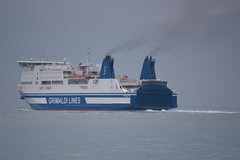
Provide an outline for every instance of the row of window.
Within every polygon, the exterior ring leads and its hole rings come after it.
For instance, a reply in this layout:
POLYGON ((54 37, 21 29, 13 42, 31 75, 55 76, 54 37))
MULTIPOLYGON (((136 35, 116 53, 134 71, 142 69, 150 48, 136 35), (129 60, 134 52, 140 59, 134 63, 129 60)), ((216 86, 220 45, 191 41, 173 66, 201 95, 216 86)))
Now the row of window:
MULTIPOLYGON (((68 79, 68 84, 88 84, 88 80, 86 79, 68 79)), ((41 81, 41 85, 59 85, 63 84, 63 81, 41 81)), ((24 85, 28 85, 32 84, 32 82, 22 81, 24 82, 20 82, 20 84, 24 85)), ((95 81, 94 84, 97 84, 98 82, 99 81, 95 81)), ((35 83, 36 84, 38 84, 37 80, 35 83)))
POLYGON ((23 81, 21 82, 19 83, 23 85, 29 85, 33 83, 31 82, 25 81, 23 81))
POLYGON ((41 85, 52 85, 50 84, 55 85, 59 85, 63 84, 63 81, 41 81, 41 85))
POLYGON ((65 75, 69 75, 73 73, 70 71, 63 71, 64 76, 65 75))
MULTIPOLYGON (((88 84, 88 80, 86 79, 68 79, 68 84, 88 84)), ((54 85, 58 85, 63 84, 63 81, 41 81, 41 85, 52 85, 50 84, 54 85)))
POLYGON ((68 84, 88 84, 88 80, 86 79, 68 79, 68 84))

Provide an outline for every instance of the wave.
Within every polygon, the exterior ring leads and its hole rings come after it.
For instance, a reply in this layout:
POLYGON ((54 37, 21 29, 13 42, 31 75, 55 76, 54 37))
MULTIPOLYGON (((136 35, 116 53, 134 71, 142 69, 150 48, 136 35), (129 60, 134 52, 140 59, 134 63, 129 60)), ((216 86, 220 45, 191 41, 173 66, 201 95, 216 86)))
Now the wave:
MULTIPOLYGON (((177 109, 163 110, 165 109, 161 110, 158 110, 146 109, 145 112, 152 113, 164 113, 162 112, 171 113, 198 113, 215 114, 240 114, 240 112, 234 111, 229 111, 213 110, 183 110, 177 109)), ((34 110, 30 109, 15 109, 15 111, 17 111, 30 112, 34 110)), ((64 112, 69 113, 75 113, 75 111, 61 111, 62 114, 64 112)), ((103 113, 101 110, 101 112, 96 112, 99 113, 103 113)), ((104 110, 104 113, 108 113, 109 112, 105 112, 104 110)), ((90 113, 88 112, 83 112, 86 113, 90 113)))
POLYGON ((178 110, 171 110, 168 112, 173 112, 188 113, 201 113, 216 114, 240 114, 240 112, 232 111, 227 111, 213 110, 182 110, 176 109, 178 110))
POLYGON ((164 109, 161 110, 157 110, 147 109, 144 111, 152 113, 158 113, 168 111, 164 109))
POLYGON ((229 111, 213 110, 181 110, 177 109, 165 110, 156 110, 149 109, 145 110, 146 112, 153 113, 160 113, 164 112, 171 113, 199 113, 214 114, 240 114, 240 112, 234 111, 229 111))
POLYGON ((15 111, 22 111, 26 112, 33 111, 32 109, 15 109, 15 111))

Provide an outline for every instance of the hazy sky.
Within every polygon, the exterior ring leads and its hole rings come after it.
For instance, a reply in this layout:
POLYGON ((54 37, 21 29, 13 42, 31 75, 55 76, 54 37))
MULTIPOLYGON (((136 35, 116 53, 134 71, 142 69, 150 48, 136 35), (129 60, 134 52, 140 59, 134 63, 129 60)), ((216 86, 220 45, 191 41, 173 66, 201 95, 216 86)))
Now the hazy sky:
POLYGON ((156 74, 158 78, 168 81, 168 86, 175 89, 178 93, 178 102, 180 107, 189 106, 217 106, 221 107, 240 106, 239 96, 240 88, 240 62, 240 0, 226 0, 124 0, 118 1, 108 0, 6 0, 0 0, 0 51, 1 55, 0 64, 1 77, 0 82, 1 89, 0 94, 1 106, 28 107, 26 103, 19 99, 19 95, 17 91, 17 85, 20 79, 21 71, 16 62, 20 57, 38 59, 41 53, 46 47, 48 59, 56 59, 61 60, 65 57, 70 61, 75 63, 84 62, 86 58, 87 47, 91 48, 90 62, 95 63, 100 63, 105 55, 110 52, 115 59, 115 74, 127 74, 132 78, 139 78, 142 65, 145 56, 150 54, 156 57, 156 74))

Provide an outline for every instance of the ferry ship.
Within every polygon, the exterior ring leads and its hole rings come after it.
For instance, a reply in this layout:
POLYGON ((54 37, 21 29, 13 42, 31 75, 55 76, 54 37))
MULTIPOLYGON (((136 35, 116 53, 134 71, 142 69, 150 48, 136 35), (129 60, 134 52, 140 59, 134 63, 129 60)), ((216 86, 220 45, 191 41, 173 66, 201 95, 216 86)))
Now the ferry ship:
POLYGON ((58 62, 45 60, 45 56, 40 60, 23 60, 17 61, 22 70, 21 80, 18 85, 18 90, 21 96, 21 99, 25 100, 34 110, 143 110, 148 109, 157 110, 168 109, 177 107, 177 93, 167 87, 167 82, 156 78, 154 64, 155 66, 155 61, 151 56, 147 56, 144 60, 141 73, 139 80, 129 79, 127 75, 121 76, 115 76, 114 67, 114 60, 109 54, 103 59, 102 64, 92 65, 87 62, 84 64, 72 64, 66 61, 58 62))

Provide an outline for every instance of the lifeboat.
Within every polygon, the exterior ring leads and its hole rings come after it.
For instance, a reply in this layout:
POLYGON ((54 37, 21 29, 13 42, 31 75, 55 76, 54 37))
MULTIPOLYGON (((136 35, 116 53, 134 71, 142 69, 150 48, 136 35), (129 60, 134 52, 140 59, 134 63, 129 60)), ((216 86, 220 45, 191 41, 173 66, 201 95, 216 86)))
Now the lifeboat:
POLYGON ((86 76, 84 75, 68 75, 67 78, 86 78, 86 76))
POLYGON ((117 75, 117 79, 127 79, 129 77, 126 75, 117 75))
POLYGON ((67 78, 82 78, 91 79, 92 78, 89 74, 88 76, 84 75, 68 75, 67 78))

